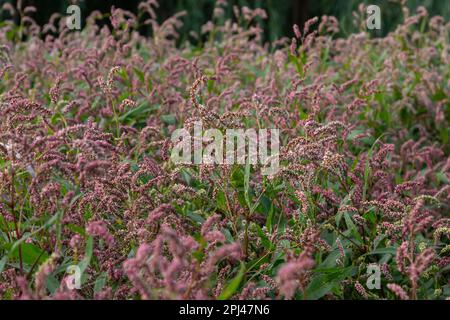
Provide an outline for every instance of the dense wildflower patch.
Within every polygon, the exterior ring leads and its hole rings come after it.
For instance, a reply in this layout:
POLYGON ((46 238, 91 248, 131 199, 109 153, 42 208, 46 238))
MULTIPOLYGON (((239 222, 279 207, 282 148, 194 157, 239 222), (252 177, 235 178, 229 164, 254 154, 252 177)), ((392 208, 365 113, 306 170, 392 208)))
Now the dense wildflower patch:
POLYGON ((218 1, 211 21, 203 27, 200 44, 176 43, 181 13, 159 24, 155 14, 156 1, 141 2, 139 16, 120 9, 111 8, 111 27, 96 25, 97 14, 91 15, 82 31, 68 31, 64 18, 56 15, 41 29, 27 15, 35 9, 6 7, 20 16, 20 25, 5 20, 0 29, 0 299, 444 299, 449 297, 450 231, 449 89, 449 23, 440 17, 430 17, 422 7, 414 13, 404 10, 404 23, 384 38, 375 38, 367 31, 336 39, 340 24, 335 18, 324 16, 293 28, 292 38, 264 44, 258 19, 267 17, 265 11, 235 8, 235 19, 220 22, 224 1, 218 1), (194 121, 202 121, 204 128, 276 128, 280 130, 279 172, 269 176, 261 175, 260 164, 181 165, 171 162, 172 132, 180 127, 191 131, 194 121), (69 267, 76 266, 80 277, 80 289, 71 289, 69 267), (372 280, 369 265, 379 269, 379 288, 367 286, 372 280), (143 37, 136 29, 147 24, 153 35, 143 37))

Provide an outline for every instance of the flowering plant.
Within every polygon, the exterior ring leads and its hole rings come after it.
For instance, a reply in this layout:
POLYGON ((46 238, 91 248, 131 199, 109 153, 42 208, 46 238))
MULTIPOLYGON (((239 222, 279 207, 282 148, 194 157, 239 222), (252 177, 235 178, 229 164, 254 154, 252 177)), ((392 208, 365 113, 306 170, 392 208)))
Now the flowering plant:
POLYGON ((157 1, 141 2, 138 15, 121 9, 111 8, 111 27, 95 24, 102 15, 93 12, 82 31, 68 31, 64 19, 56 13, 42 29, 28 16, 36 8, 6 5, 2 8, 18 14, 19 24, 6 20, 0 27, 0 299, 444 299, 449 297, 450 233, 449 82, 449 23, 439 16, 431 18, 422 6, 415 14, 404 9, 404 23, 384 38, 372 38, 366 29, 342 39, 334 37, 340 26, 334 17, 315 18, 293 29, 293 38, 263 44, 259 20, 267 17, 262 9, 234 8, 235 20, 220 19, 227 2, 217 1, 212 20, 203 27, 200 46, 177 42, 182 12, 159 24, 156 17, 157 1), (197 120, 207 129, 276 128, 280 130, 279 170, 272 176, 261 175, 260 164, 182 164, 171 162, 171 134, 178 128, 190 129, 197 120), (376 264, 380 269, 378 289, 369 287, 368 265, 376 264), (80 288, 68 286, 69 266, 77 266, 80 288), (152 35, 144 38, 137 29, 146 24, 152 35))

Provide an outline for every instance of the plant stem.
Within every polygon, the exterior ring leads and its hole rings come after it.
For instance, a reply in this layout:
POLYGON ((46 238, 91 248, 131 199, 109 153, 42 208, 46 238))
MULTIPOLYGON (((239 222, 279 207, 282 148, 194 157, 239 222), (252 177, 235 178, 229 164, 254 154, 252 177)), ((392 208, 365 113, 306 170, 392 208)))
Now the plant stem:
MULTIPOLYGON (((11 166, 11 177, 10 196, 10 200, 11 198, 10 205, 11 213, 13 218, 13 222, 15 230, 16 236, 16 240, 20 240, 21 236, 15 212, 15 188, 14 184, 15 178, 15 171, 12 165, 11 166)), ((19 256, 20 272, 23 273, 23 265, 22 248, 20 243, 18 247, 19 256)))

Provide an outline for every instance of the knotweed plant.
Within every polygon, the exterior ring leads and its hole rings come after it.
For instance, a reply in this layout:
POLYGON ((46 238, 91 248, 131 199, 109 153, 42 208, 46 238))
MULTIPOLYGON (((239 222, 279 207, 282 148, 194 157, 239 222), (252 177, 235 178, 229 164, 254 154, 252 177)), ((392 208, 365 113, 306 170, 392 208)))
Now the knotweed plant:
MULTIPOLYGON (((68 30, 64 17, 56 14, 41 28, 29 17, 37 8, 3 5, 17 21, 6 20, 0 26, 0 299, 447 299, 450 295, 450 160, 449 156, 450 74, 449 22, 438 16, 431 18, 422 6, 415 13, 404 9, 404 22, 384 38, 374 38, 368 29, 338 39, 339 22, 332 16, 311 19, 302 26, 293 26, 292 37, 266 44, 258 21, 268 17, 264 10, 234 7, 231 21, 222 17, 228 3, 218 0, 211 20, 203 26, 201 34, 192 34, 199 44, 183 43, 177 37, 183 11, 161 23, 156 17, 158 2, 151 0, 139 4, 139 15, 111 7, 109 27, 95 23, 103 15, 94 11, 82 30, 68 30), (172 136, 178 129, 190 132, 197 123, 224 136, 227 130, 279 130, 279 136, 269 144, 279 144, 278 167, 273 175, 262 174, 263 163, 244 157, 242 162, 175 162, 170 158, 175 145, 172 136), (151 34, 143 37, 137 30, 145 26, 151 34)), ((187 147, 206 147, 209 141, 200 134, 200 139, 189 138, 187 147)))

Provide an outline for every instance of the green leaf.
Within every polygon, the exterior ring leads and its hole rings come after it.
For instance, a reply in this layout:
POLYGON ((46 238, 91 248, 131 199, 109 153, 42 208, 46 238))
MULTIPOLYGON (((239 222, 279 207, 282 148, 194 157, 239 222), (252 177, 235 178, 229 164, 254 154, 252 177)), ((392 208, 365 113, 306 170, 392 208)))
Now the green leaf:
POLYGON ((270 240, 267 237, 260 226, 259 225, 255 225, 257 230, 257 232, 260 238, 261 238, 261 242, 265 249, 270 250, 272 250, 274 246, 270 240))
POLYGON ((308 287, 305 294, 308 299, 312 300, 316 300, 320 298, 326 294, 330 291, 331 291, 335 284, 327 281, 327 276, 325 275, 320 275, 313 278, 308 287))
POLYGON ((321 274, 316 275, 312 280, 308 286, 306 290, 305 295, 307 299, 315 300, 320 298, 329 292, 335 287, 339 285, 341 281, 356 274, 359 268, 352 266, 345 268, 338 268, 322 269, 320 270, 321 274))
POLYGON ((105 285, 107 280, 107 275, 104 271, 96 280, 94 286, 94 293, 97 293, 101 291, 105 285))
POLYGON ((348 211, 341 210, 341 207, 347 204, 349 200, 350 196, 350 194, 347 194, 341 202, 339 208, 338 212, 335 217, 336 224, 339 228, 340 222, 345 211, 346 212, 348 211))
POLYGON ((224 211, 228 211, 227 205, 226 204, 226 200, 225 193, 221 190, 217 192, 216 198, 216 202, 217 208, 218 208, 224 211))
POLYGON ((161 117, 161 121, 167 124, 171 125, 175 125, 177 121, 175 115, 171 114, 166 114, 168 115, 162 115, 161 117))
POLYGON ((397 249, 394 247, 386 247, 384 248, 380 248, 373 250, 372 251, 368 253, 368 255, 383 254, 389 254, 396 255, 396 253, 397 249))
POLYGON ((137 76, 142 84, 145 80, 145 76, 144 72, 143 72, 137 68, 133 68, 134 71, 137 76))
POLYGON ((83 274, 89 265, 92 257, 93 251, 93 242, 94 244, 93 238, 94 237, 90 236, 89 237, 86 244, 85 254, 83 259, 78 265, 80 269, 80 276, 83 274))
POLYGON ((0 261, 0 273, 2 273, 6 264, 8 261, 8 255, 5 255, 0 261))
POLYGON ((345 212, 344 214, 344 218, 348 228, 350 229, 355 238, 356 238, 361 242, 362 242, 362 238, 358 231, 358 230, 352 219, 348 213, 349 212, 345 212))
POLYGON ((231 178, 231 184, 234 188, 239 189, 240 189, 244 187, 244 183, 245 175, 243 171, 240 167, 237 167, 233 170, 231 178))
MULTIPOLYGON (((38 263, 41 263, 48 259, 48 255, 46 252, 35 245, 33 244, 25 243, 21 245, 22 257, 24 263, 30 265, 32 265, 39 259, 38 263)), ((17 246, 14 251, 10 250, 12 246, 11 244, 6 244, 4 247, 9 250, 9 256, 10 258, 19 259, 19 251, 17 246)))
POLYGON ((8 256, 13 256, 20 245, 28 239, 34 235, 47 228, 54 224, 57 220, 58 216, 58 212, 48 220, 46 222, 44 225, 30 233, 24 233, 21 238, 13 243, 9 250, 8 256))
POLYGON ((46 279, 46 284, 47 288, 52 295, 60 286, 60 283, 56 277, 52 275, 49 275, 46 279))
POLYGON ((190 210, 187 212, 187 216, 194 221, 200 224, 202 224, 205 220, 202 216, 195 212, 190 210))
POLYGON ((235 293, 239 286, 245 273, 245 264, 241 262, 241 266, 239 271, 236 277, 232 279, 224 289, 220 295, 219 294, 218 300, 226 300, 228 299, 235 293))
POLYGON ((268 232, 272 232, 273 228, 273 224, 274 208, 273 203, 270 203, 269 213, 267 218, 265 226, 270 231, 268 232))
POLYGON ((251 214, 252 212, 252 207, 249 195, 250 185, 249 183, 250 179, 250 160, 248 156, 246 160, 246 161, 244 177, 244 190, 245 200, 250 211, 251 214))
POLYGON ((358 128, 360 129, 355 129, 350 132, 347 136, 347 141, 351 141, 357 136, 361 134, 366 132, 366 129, 364 128, 358 128))
POLYGON ((446 175, 442 172, 438 172, 435 174, 437 179, 439 182, 447 184, 450 183, 450 182, 446 175))
POLYGON ((138 117, 138 116, 142 116, 144 117, 150 112, 158 108, 158 106, 150 106, 148 102, 143 102, 137 107, 128 111, 119 118, 120 121, 123 121, 129 119, 129 118, 134 119, 138 117))

